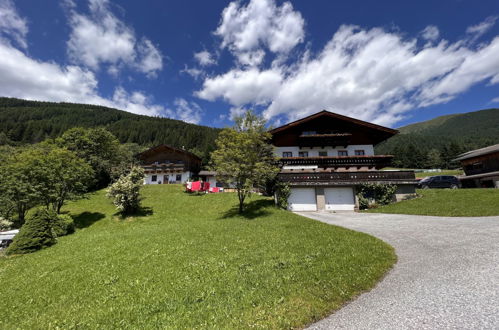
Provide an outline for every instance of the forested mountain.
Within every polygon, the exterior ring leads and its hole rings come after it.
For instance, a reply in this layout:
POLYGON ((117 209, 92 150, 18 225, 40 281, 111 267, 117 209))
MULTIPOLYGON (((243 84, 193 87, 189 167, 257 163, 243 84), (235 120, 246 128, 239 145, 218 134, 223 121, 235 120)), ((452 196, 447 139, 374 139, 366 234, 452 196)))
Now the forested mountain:
POLYGON ((214 141, 220 130, 214 128, 186 123, 182 121, 165 118, 144 116, 106 107, 80 104, 30 101, 12 98, 0 98, 0 144, 13 143, 36 143, 48 138, 58 137, 66 130, 73 127, 104 127, 114 134, 123 143, 135 143, 145 146, 151 146, 164 143, 175 147, 182 148, 192 151, 201 156, 205 155, 214 148, 214 141))
POLYGON ((376 153, 381 154, 391 154, 395 156, 394 165, 398 167, 421 168, 451 168, 460 166, 451 162, 454 157, 463 152, 499 143, 499 109, 489 109, 473 112, 438 117, 431 120, 409 125, 399 128, 400 133, 376 147, 376 153))

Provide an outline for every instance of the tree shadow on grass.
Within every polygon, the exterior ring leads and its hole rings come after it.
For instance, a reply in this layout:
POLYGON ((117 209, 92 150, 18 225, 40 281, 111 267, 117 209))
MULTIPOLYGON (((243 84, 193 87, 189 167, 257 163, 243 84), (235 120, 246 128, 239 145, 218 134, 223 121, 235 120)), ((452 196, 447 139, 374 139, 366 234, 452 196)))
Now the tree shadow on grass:
POLYGON ((243 217, 250 220, 268 215, 271 213, 267 208, 272 207, 275 203, 271 200, 260 199, 253 201, 244 204, 244 210, 241 215, 239 212, 238 204, 233 207, 223 214, 222 219, 237 217, 243 217))
POLYGON ((75 225, 76 228, 80 229, 88 227, 99 220, 103 219, 106 216, 102 213, 98 212, 89 212, 85 211, 76 216, 73 217, 75 225))
POLYGON ((125 220, 129 218, 150 216, 154 214, 153 210, 151 207, 147 207, 141 206, 137 211, 131 214, 125 214, 118 212, 114 214, 114 215, 118 217, 122 220, 125 220))

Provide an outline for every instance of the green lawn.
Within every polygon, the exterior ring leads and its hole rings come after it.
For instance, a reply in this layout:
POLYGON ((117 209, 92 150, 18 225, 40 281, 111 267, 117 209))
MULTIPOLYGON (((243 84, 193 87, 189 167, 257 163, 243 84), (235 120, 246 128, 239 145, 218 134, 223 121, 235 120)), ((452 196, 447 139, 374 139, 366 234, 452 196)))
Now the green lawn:
POLYGON ((320 223, 273 207, 270 200, 255 196, 250 201, 250 208, 244 217, 235 214, 236 196, 231 194, 190 195, 183 193, 181 186, 156 185, 144 187, 143 215, 123 220, 115 214, 114 208, 101 191, 66 207, 77 219, 80 227, 75 234, 61 238, 55 246, 29 255, 0 259, 0 329, 97 328, 286 328, 301 327, 325 316, 356 295, 373 287, 397 259, 393 249, 381 241, 368 235, 320 223))
POLYGON ((428 189, 424 190, 417 190, 418 197, 414 199, 403 201, 369 210, 366 212, 381 213, 410 214, 422 215, 445 216, 495 216, 499 215, 499 189, 428 189))

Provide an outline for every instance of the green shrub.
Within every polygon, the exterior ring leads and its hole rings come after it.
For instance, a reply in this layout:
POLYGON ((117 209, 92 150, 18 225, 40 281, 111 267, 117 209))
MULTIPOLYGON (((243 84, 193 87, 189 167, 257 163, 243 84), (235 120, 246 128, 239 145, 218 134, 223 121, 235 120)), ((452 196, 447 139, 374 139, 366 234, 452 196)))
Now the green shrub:
POLYGON ((51 227, 57 216, 56 212, 49 210, 40 208, 35 211, 32 216, 29 217, 16 236, 6 252, 9 255, 30 253, 52 245, 56 242, 52 233, 51 227))
POLYGON ((122 214, 131 214, 139 210, 140 206, 140 190, 143 184, 144 174, 144 170, 139 167, 134 167, 128 174, 122 176, 107 189, 107 196, 113 199, 113 203, 122 214))
POLYGON ((289 184, 282 182, 277 182, 275 186, 275 193, 276 205, 281 208, 286 209, 287 209, 288 205, 288 200, 291 193, 290 189, 289 184))
POLYGON ((389 204, 393 201, 397 186, 392 184, 369 183, 365 183, 358 187, 358 193, 359 207, 361 210, 370 208, 374 208, 380 205, 385 205, 389 204))
POLYGON ((73 233, 75 230, 75 226, 73 218, 70 215, 66 214, 59 214, 56 218, 52 224, 52 233, 54 237, 59 237, 67 235, 73 233))
POLYGON ((14 224, 9 220, 2 217, 0 217, 0 231, 4 231, 12 229, 14 224))

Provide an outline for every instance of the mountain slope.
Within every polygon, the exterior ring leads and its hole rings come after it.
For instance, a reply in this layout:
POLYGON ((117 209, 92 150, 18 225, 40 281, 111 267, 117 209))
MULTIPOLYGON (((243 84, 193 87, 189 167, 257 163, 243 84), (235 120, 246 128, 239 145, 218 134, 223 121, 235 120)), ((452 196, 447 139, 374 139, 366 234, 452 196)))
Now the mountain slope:
POLYGON ((100 106, 77 104, 31 101, 9 98, 0 98, 0 135, 18 143, 37 143, 49 137, 53 138, 59 136, 68 129, 74 127, 105 127, 115 135, 123 143, 135 143, 146 146, 150 146, 164 143, 177 147, 184 147, 189 150, 194 150, 201 154, 205 153, 213 149, 214 142, 219 130, 215 128, 191 124, 176 120, 165 118, 142 116, 119 110, 100 106))
POLYGON ((488 109, 484 110, 438 117, 431 120, 409 125, 399 128, 400 133, 379 145, 375 148, 378 154, 393 154, 395 158, 395 166, 406 167, 443 167, 450 168, 458 166, 450 161, 461 153, 466 151, 499 143, 499 109, 488 109))

